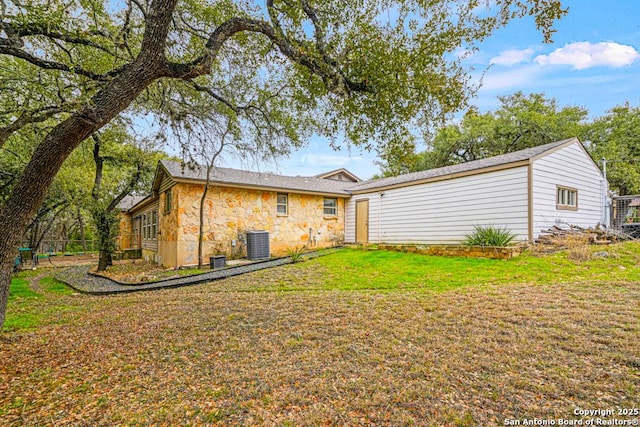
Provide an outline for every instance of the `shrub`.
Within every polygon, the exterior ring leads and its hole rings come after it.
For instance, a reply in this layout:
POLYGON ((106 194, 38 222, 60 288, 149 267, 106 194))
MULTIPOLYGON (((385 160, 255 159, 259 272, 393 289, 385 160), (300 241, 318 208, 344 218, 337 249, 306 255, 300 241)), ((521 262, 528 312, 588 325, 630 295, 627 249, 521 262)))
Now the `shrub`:
POLYGON ((510 231, 506 227, 502 228, 491 225, 483 226, 476 225, 473 232, 466 234, 464 244, 471 246, 508 246, 516 236, 510 231))
POLYGON ((302 253, 303 255, 305 248, 306 250, 306 246, 300 246, 302 247, 288 248, 287 251, 287 255, 289 256, 293 263, 297 263, 302 261, 302 253))
POLYGON ((570 234, 565 236, 555 239, 554 243, 558 246, 567 248, 567 258, 571 260, 580 262, 591 260, 591 252, 589 249, 589 242, 588 237, 584 236, 570 234))

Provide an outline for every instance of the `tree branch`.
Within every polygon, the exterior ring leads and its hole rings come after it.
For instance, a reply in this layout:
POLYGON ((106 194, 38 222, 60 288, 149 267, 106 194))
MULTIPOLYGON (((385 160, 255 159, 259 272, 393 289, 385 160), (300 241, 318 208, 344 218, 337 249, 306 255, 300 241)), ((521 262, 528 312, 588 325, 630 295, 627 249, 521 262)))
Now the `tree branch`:
POLYGON ((101 141, 97 132, 91 135, 94 141, 94 145, 92 153, 93 154, 93 158, 96 168, 94 179, 94 183, 91 194, 93 199, 97 201, 99 197, 99 192, 100 192, 103 173, 104 158, 100 154, 101 145, 101 141))
MULTIPOLYGON (((15 23, 0 23, 0 27, 8 33, 7 29, 10 28, 11 34, 16 37, 43 36, 53 39, 62 41, 73 44, 92 47, 112 55, 114 54, 106 47, 94 41, 84 38, 68 34, 57 28, 37 23, 23 24, 19 25, 15 23)), ((101 36, 105 37, 105 34, 100 33, 101 36)))
POLYGON ((21 129, 25 126, 31 124, 43 122, 56 115, 57 114, 70 111, 76 104, 69 103, 65 105, 53 107, 47 107, 35 110, 36 111, 28 111, 21 114, 20 117, 5 127, 0 128, 0 148, 3 147, 10 136, 21 129))
POLYGON ((0 54, 11 56, 22 59, 42 69, 63 71, 80 75, 96 81, 104 81, 108 80, 109 74, 99 74, 86 70, 79 66, 71 67, 65 64, 57 62, 45 60, 34 56, 20 49, 10 46, 6 46, 0 45, 0 54))
POLYGON ((179 78, 188 80, 210 72, 213 61, 217 56, 225 42, 240 32, 251 32, 264 35, 275 44, 283 55, 292 61, 305 67, 315 74, 323 78, 327 91, 348 97, 352 91, 369 91, 373 90, 364 82, 356 82, 349 79, 335 66, 335 62, 330 60, 324 55, 325 60, 321 61, 306 54, 299 48, 294 47, 280 31, 264 21, 247 18, 231 18, 216 28, 209 38, 206 44, 207 53, 191 62, 185 64, 168 62, 165 63, 165 72, 167 77, 179 78))
POLYGON ((314 27, 314 37, 316 41, 316 47, 322 54, 326 61, 327 59, 326 55, 325 42, 325 34, 323 29, 320 24, 316 11, 309 4, 307 0, 302 0, 301 3, 304 12, 308 16, 312 23, 314 27))
POLYGON ((113 211, 122 200, 133 191, 135 187, 142 177, 144 172, 144 168, 141 161, 136 161, 136 171, 131 175, 129 180, 122 191, 111 201, 107 208, 107 212, 113 211))
POLYGON ((193 81, 190 81, 190 86, 197 90, 197 91, 206 93, 216 100, 220 102, 232 110, 233 112, 238 113, 242 108, 235 105, 225 98, 215 92, 211 89, 205 86, 203 86, 193 81))

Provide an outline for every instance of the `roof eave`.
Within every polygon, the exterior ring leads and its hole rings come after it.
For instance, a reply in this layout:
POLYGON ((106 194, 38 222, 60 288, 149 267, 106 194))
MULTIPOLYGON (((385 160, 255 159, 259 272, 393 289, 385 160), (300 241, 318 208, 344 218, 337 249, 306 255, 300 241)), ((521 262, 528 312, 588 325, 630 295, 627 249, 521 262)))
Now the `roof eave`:
POLYGON ((591 155, 578 138, 574 137, 574 138, 569 139, 564 143, 530 158, 530 162, 532 163, 539 159, 547 156, 561 149, 563 149, 575 143, 577 143, 581 149, 594 166, 599 172, 602 179, 604 179, 604 175, 601 169, 591 155))
POLYGON ((350 190, 351 194, 362 194, 399 188, 406 187, 434 182, 443 181, 469 176, 478 175, 491 172, 526 166, 529 164, 529 159, 525 160, 513 162, 487 167, 438 176, 400 183, 359 190, 355 189, 350 190))
MULTIPOLYGON (((237 188, 253 190, 279 192, 314 195, 348 198, 350 197, 350 193, 346 190, 338 192, 306 190, 302 189, 286 187, 263 185, 256 185, 228 182, 224 182, 212 180, 209 184, 210 186, 214 186, 230 188, 237 188)), ((194 178, 179 177, 173 176, 171 177, 177 182, 205 185, 205 180, 194 178)))
POLYGON ((143 208, 157 199, 153 194, 150 194, 135 204, 125 211, 125 212, 132 213, 143 208))
POLYGON ((340 168, 334 170, 319 174, 314 176, 314 177, 324 179, 327 177, 335 175, 339 173, 343 173, 349 177, 352 178, 355 183, 363 182, 362 181, 362 180, 354 174, 352 173, 348 170, 344 168, 340 168))

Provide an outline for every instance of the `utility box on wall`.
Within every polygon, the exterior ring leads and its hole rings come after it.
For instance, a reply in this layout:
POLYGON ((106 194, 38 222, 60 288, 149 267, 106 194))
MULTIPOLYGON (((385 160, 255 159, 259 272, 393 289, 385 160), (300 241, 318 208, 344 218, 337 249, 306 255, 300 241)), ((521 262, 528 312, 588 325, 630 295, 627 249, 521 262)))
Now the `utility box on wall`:
POLYGON ((262 230, 260 231, 249 231, 246 233, 247 237, 247 258, 250 260, 259 260, 266 259, 270 258, 269 235, 268 231, 262 230))

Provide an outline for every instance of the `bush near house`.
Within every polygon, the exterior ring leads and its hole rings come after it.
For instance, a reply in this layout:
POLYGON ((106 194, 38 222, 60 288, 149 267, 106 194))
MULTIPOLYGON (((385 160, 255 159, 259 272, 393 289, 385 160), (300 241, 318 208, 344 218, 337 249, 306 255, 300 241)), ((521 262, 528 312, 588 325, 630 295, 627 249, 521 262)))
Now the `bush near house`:
POLYGON ((464 244, 471 246, 494 246, 501 247, 509 245, 514 240, 516 236, 505 227, 497 227, 493 225, 474 225, 474 231, 465 235, 465 239, 464 244))
POLYGON ((306 249, 306 246, 296 246, 298 247, 293 247, 287 248, 287 255, 291 260, 293 263, 297 263, 303 261, 302 256, 306 249))

